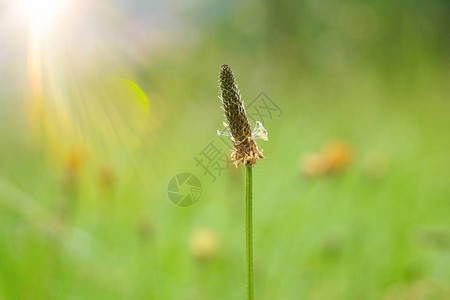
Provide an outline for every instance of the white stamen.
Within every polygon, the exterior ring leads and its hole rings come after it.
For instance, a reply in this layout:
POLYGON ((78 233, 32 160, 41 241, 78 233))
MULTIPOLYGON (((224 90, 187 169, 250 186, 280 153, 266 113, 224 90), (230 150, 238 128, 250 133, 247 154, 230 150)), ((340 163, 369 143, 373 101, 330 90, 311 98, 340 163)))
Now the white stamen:
POLYGON ((217 130, 217 134, 219 137, 222 136, 231 136, 231 134, 229 130, 228 131, 228 127, 226 131, 223 131, 217 130))
POLYGON ((268 141, 268 135, 267 131, 264 127, 261 122, 257 121, 256 120, 256 125, 252 133, 252 136, 257 139, 261 139, 265 141, 268 141))

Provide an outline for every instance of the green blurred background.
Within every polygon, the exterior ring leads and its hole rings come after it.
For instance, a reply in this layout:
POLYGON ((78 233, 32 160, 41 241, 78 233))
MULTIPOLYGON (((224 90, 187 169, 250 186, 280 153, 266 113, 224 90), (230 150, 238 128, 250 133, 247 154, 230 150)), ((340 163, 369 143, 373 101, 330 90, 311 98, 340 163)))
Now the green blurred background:
POLYGON ((54 14, 48 0, 30 2, 2 1, 0 17, 0 67, 0 299, 244 299, 244 169, 230 166, 213 180, 195 161, 212 141, 223 153, 231 153, 215 134, 223 126, 217 79, 221 64, 230 64, 247 105, 263 91, 283 112, 263 121, 269 133, 269 142, 259 141, 266 157, 254 167, 254 205, 255 293, 257 299, 450 299, 450 102, 450 2, 444 0, 352 1, 348 0, 248 1, 73 1, 54 14), (180 209, 168 199, 167 187, 171 177, 184 172, 195 174, 202 183, 202 196, 194 206, 180 209))

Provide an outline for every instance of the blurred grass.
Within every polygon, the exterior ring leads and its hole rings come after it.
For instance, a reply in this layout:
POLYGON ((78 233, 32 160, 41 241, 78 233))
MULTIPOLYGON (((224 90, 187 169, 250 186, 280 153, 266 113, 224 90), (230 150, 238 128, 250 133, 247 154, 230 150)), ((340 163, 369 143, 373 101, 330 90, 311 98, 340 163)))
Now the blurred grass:
POLYGON ((230 7, 216 24, 204 32, 200 44, 159 54, 146 66, 135 70, 137 82, 147 93, 151 116, 159 123, 143 135, 140 147, 130 152, 116 149, 110 153, 86 156, 74 170, 69 162, 35 141, 24 125, 25 121, 18 103, 2 105, 0 174, 0 299, 242 299, 244 294, 243 169, 229 170, 214 184, 197 168, 193 159, 210 141, 218 141, 215 133, 222 121, 217 88, 217 74, 221 63, 232 65, 246 103, 264 90, 284 111, 283 115, 268 122, 269 142, 261 144, 266 157, 254 168, 255 295, 259 299, 446 299, 450 297, 449 222, 450 179, 448 175, 450 136, 448 42, 439 31, 449 18, 434 19, 431 29, 420 25, 435 13, 448 16, 448 5, 442 1, 434 1, 422 10, 412 2, 377 1, 368 12, 377 18, 378 36, 360 40, 340 30, 339 23, 367 6, 348 0, 340 18, 328 18, 342 2, 333 0, 328 8, 305 1, 299 4, 254 2, 230 7), (354 157, 349 167, 336 174, 317 178, 301 176, 299 162, 303 154, 320 149, 326 142, 338 139, 350 144, 354 157), (166 190, 170 178, 180 172, 192 172, 202 180, 203 194, 198 204, 188 209, 178 209, 167 199, 166 190), (208 228, 217 235, 218 250, 205 260, 196 258, 191 249, 191 236, 200 228, 208 228), (366 157, 376 150, 389 158, 389 169, 380 177, 370 176, 364 166, 366 157), (239 31, 236 20, 245 19, 253 11, 260 12, 262 20, 252 31, 239 31))

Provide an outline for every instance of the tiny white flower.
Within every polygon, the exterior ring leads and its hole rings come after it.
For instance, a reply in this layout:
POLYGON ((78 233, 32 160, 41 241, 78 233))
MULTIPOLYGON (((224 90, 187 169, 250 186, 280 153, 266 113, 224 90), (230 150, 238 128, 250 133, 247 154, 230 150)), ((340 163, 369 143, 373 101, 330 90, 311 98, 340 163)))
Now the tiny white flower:
POLYGON ((265 140, 263 141, 268 141, 268 133, 261 122, 257 121, 256 120, 256 125, 252 133, 252 136, 255 138, 265 140))

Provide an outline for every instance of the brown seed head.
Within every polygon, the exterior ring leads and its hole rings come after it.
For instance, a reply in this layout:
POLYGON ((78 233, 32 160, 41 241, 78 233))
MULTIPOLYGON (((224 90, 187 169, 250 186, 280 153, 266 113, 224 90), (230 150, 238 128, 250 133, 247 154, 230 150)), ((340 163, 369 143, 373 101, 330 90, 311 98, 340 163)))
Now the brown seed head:
POLYGON ((241 102, 241 97, 231 69, 228 65, 223 65, 220 72, 219 78, 221 98, 226 119, 228 123, 227 126, 235 149, 231 155, 231 157, 235 162, 236 168, 241 162, 249 166, 256 164, 259 158, 263 158, 262 150, 260 151, 253 136, 251 126, 247 117, 246 111, 242 101, 241 102))

